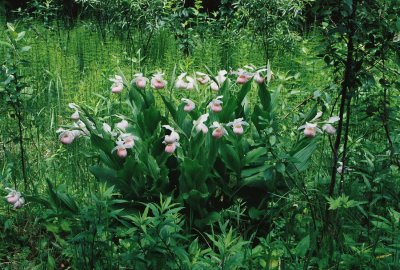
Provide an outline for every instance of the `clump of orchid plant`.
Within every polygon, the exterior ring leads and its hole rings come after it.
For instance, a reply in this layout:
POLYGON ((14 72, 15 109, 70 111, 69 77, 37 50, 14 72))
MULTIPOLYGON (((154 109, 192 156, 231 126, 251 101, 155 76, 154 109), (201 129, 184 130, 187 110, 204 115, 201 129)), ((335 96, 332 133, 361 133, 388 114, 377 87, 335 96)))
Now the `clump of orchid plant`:
POLYGON ((322 112, 318 112, 316 116, 309 122, 306 122, 306 124, 299 127, 298 130, 304 130, 304 134, 305 136, 310 138, 315 137, 317 132, 322 133, 323 133, 324 130, 328 135, 332 135, 335 134, 336 130, 332 125, 334 123, 340 120, 339 116, 335 116, 331 117, 326 121, 319 122, 320 123, 325 123, 323 127, 323 132, 318 126, 318 122, 319 118, 321 117, 323 113, 322 112))
POLYGON ((164 128, 170 131, 170 133, 169 135, 165 135, 163 143, 166 145, 165 148, 165 152, 171 154, 174 152, 179 145, 179 141, 180 137, 178 133, 172 127, 168 125, 163 125, 164 128))
POLYGON ((111 89, 112 93, 121 93, 123 89, 123 78, 121 76, 117 75, 115 75, 115 77, 110 79, 113 83, 111 87, 111 89))
POLYGON ((8 203, 14 206, 12 207, 15 209, 21 208, 24 205, 25 201, 26 200, 22 197, 21 193, 15 190, 10 188, 6 188, 7 191, 9 192, 7 196, 5 197, 8 203))

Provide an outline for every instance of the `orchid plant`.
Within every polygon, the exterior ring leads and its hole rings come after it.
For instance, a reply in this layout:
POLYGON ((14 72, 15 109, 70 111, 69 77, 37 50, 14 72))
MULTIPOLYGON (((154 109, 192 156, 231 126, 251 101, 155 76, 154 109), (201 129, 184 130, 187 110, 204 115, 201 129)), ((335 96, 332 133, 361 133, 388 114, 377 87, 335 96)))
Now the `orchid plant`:
MULTIPOLYGON (((68 145, 80 137, 89 137, 92 142, 100 151, 99 157, 102 164, 89 168, 95 177, 115 185, 127 199, 150 200, 162 193, 177 196, 188 205, 199 223, 216 209, 209 203, 219 196, 221 201, 231 201, 241 196, 241 189, 259 186, 263 191, 272 188, 273 176, 278 173, 282 175, 282 170, 270 165, 266 166, 270 159, 269 149, 276 146, 271 144, 265 145, 265 141, 271 141, 270 123, 276 122, 274 103, 278 101, 272 98, 267 86, 273 77, 269 64, 265 69, 248 66, 233 72, 222 70, 215 76, 201 72, 195 72, 196 79, 183 72, 169 85, 162 72, 156 73, 148 78, 141 73, 137 73, 129 85, 124 84, 123 75, 116 75, 112 81, 111 92, 116 92, 114 88, 126 88, 125 93, 128 107, 132 110, 132 114, 108 117, 107 123, 96 118, 85 108, 70 104, 73 114, 73 124, 59 130, 61 143, 68 145), (246 97, 254 87, 258 90, 259 101, 252 109, 246 108, 246 97), (159 106, 160 100, 165 106, 159 106), (151 89, 146 83, 150 81, 151 89), (174 95, 184 97, 177 99, 174 95)), ((321 115, 317 115, 302 127, 307 137, 313 137, 318 131, 317 122, 321 115)), ((288 173, 292 174, 304 169, 304 160, 292 162, 288 168, 288 173)), ((324 124, 323 130, 329 134, 333 133, 331 125, 339 119, 330 117, 324 124)), ((290 156, 302 155, 302 151, 289 153, 290 156)), ((309 150, 304 159, 310 159, 309 150)))

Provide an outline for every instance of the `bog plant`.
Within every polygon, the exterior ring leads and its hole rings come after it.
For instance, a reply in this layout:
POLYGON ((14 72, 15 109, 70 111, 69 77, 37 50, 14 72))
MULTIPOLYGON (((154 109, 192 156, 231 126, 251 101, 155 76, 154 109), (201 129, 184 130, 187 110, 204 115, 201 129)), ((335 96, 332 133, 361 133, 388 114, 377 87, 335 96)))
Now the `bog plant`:
MULTIPOLYGON (((256 207, 265 204, 266 189, 270 192, 278 189, 280 179, 300 173, 306 169, 310 158, 319 140, 315 130, 322 112, 317 114, 316 106, 302 119, 303 123, 309 121, 315 124, 306 123, 304 136, 299 135, 284 158, 275 153, 280 151, 276 110, 278 100, 276 91, 272 97, 267 85, 273 76, 270 68, 256 68, 252 66, 247 66, 234 72, 219 71, 217 76, 200 72, 195 73, 199 84, 195 84, 195 78, 184 73, 176 77, 175 83, 167 82, 164 72, 154 73, 149 80, 141 73, 135 75, 132 81, 128 82, 123 74, 117 75, 112 79, 111 92, 118 114, 100 117, 92 114, 89 109, 75 104, 71 104, 73 125, 59 130, 62 144, 69 144, 78 137, 89 137, 93 145, 98 149, 100 164, 92 166, 90 170, 98 180, 114 185, 123 195, 124 199, 145 202, 152 202, 161 194, 175 197, 186 206, 190 223, 200 227, 218 220, 219 210, 232 204, 239 198, 256 207), (254 107, 249 106, 247 99, 249 95, 254 95, 256 90, 258 101, 254 107), (247 189, 264 190, 250 198, 246 193, 247 189), (235 84, 230 80, 234 76, 235 84)), ((335 122, 329 119, 328 123, 335 122)))

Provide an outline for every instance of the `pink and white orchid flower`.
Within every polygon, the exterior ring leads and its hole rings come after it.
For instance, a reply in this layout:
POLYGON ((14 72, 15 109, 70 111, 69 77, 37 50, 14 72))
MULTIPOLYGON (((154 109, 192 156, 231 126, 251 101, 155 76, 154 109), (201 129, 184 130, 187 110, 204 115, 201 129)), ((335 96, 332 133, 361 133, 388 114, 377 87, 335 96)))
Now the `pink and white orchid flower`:
POLYGON ((195 81, 192 77, 188 76, 187 75, 186 77, 187 73, 181 73, 183 74, 179 75, 175 83, 175 88, 180 89, 192 90, 194 89, 194 85, 195 81))
POLYGON ((133 75, 134 77, 133 82, 135 83, 136 87, 140 89, 144 89, 145 88, 147 83, 149 80, 148 78, 144 77, 142 73, 138 73, 133 75))
POLYGON ((112 131, 112 129, 110 125, 106 123, 103 123, 103 128, 104 132, 108 133, 109 134, 113 137, 114 137, 118 134, 117 133, 112 131))
POLYGON ((203 132, 201 133, 206 134, 208 131, 208 127, 203 123, 206 122, 208 120, 209 114, 207 113, 202 115, 195 121, 193 121, 193 124, 197 132, 203 132))
POLYGON ((195 103, 189 99, 183 98, 180 100, 185 103, 185 104, 184 108, 183 108, 185 112, 189 112, 195 109, 195 103))
MULTIPOLYGON (((318 124, 317 122, 320 118, 322 116, 323 112, 319 111, 314 118, 310 121, 312 123, 307 122, 306 125, 301 126, 298 130, 303 129, 304 129, 304 135, 307 137, 313 137, 315 136, 317 131, 321 133, 323 132, 318 128, 318 124)), ((326 132, 329 136, 335 134, 336 130, 331 124, 332 124, 340 120, 341 119, 337 116, 332 116, 334 117, 330 117, 327 121, 321 123, 327 123, 323 125, 322 130, 326 132)))
POLYGON ((25 201, 20 192, 19 192, 15 190, 10 188, 6 188, 6 189, 9 193, 6 197, 8 203, 14 206, 12 207, 15 209, 21 208, 24 205, 25 201))
POLYGON ((85 135, 89 135, 90 133, 86 126, 84 122, 80 120, 79 120, 74 123, 74 127, 79 130, 80 130, 80 135, 84 136, 85 135))
POLYGON ((126 129, 129 125, 128 121, 124 119, 122 120, 116 124, 116 127, 122 131, 125 131, 126 129))
MULTIPOLYGON (((260 69, 255 72, 253 79, 256 83, 261 84, 263 84, 265 81, 266 77, 268 74, 268 69, 266 68, 262 68, 264 69, 260 69), (262 72, 264 72, 267 71, 267 75, 262 75, 262 72)), ((267 79, 268 83, 270 79, 269 80, 267 79)))
POLYGON ((71 120, 75 121, 79 121, 80 119, 79 111, 77 110, 71 115, 70 119, 71 117, 71 120))
POLYGON ((70 118, 74 121, 79 121, 80 119, 79 111, 79 107, 74 103, 70 103, 69 102, 68 107, 74 110, 74 112, 71 116, 70 118))
POLYGON ((332 124, 340 120, 340 117, 336 116, 332 116, 325 122, 327 123, 323 125, 322 130, 326 132, 329 135, 334 135, 336 133, 336 129, 332 124))
POLYGON ((207 84, 210 80, 209 74, 208 76, 207 74, 200 72, 196 72, 197 77, 197 81, 201 84, 203 85, 207 84))
POLYGON ((216 78, 217 81, 220 86, 224 83, 226 79, 227 71, 225 70, 220 70, 218 73, 217 77, 216 78))
POLYGON ((166 153, 172 154, 176 149, 179 145, 179 139, 180 139, 179 135, 171 126, 167 125, 163 125, 164 128, 171 131, 170 135, 165 135, 163 143, 166 145, 165 150, 166 153))
POLYGON ((215 78, 216 81, 212 81, 210 85, 210 88, 214 91, 218 91, 222 85, 225 81, 226 79, 227 71, 225 70, 220 70, 215 78))
POLYGON ((121 158, 125 158, 127 155, 127 148, 124 143, 124 141, 119 140, 117 141, 116 142, 117 146, 114 148, 113 148, 112 152, 117 151, 117 156, 121 158))
POLYGON ((298 130, 304 129, 304 135, 307 137, 315 137, 317 131, 321 133, 323 132, 318 128, 317 124, 313 123, 310 123, 306 122, 306 124, 299 127, 298 130))
POLYGON ((68 130, 59 129, 58 132, 60 132, 59 139, 62 144, 67 145, 71 144, 74 140, 76 136, 76 133, 72 131, 68 130))
POLYGON ((183 80, 183 79, 186 75, 188 73, 181 73, 183 74, 179 75, 175 83, 175 88, 180 89, 186 89, 188 84, 188 83, 183 80))
POLYGON ((117 75, 115 75, 115 77, 110 79, 113 83, 111 87, 112 93, 118 93, 122 92, 123 88, 123 78, 121 76, 117 75))
POLYGON ((253 74, 243 69, 238 69, 238 71, 233 73, 238 75, 237 80, 236 79, 237 84, 244 84, 246 83, 252 78, 253 74))
POLYGON ((172 127, 168 125, 161 126, 170 131, 171 131, 170 135, 165 135, 164 142, 167 143, 171 143, 179 141, 180 137, 178 133, 172 127))
POLYGON ((219 99, 223 98, 223 96, 218 96, 217 98, 212 100, 208 105, 209 108, 214 112, 218 112, 222 111, 222 105, 220 104, 224 103, 219 99))
POLYGON ((210 128, 214 128, 213 133, 212 131, 212 136, 217 139, 222 138, 227 132, 223 125, 216 121, 214 121, 210 128))
POLYGON ((240 118, 236 119, 232 122, 230 122, 226 125, 228 126, 232 126, 234 134, 240 135, 244 133, 243 125, 248 125, 248 123, 244 121, 243 122, 243 118, 240 118))
POLYGON ((116 142, 116 146, 117 147, 113 148, 112 152, 117 151, 117 156, 121 158, 125 158, 127 155, 127 149, 129 149, 133 148, 135 144, 135 140, 139 139, 138 138, 128 133, 124 133, 126 134, 121 134, 116 142))
POLYGON ((155 89, 163 89, 167 84, 167 80, 166 82, 163 78, 164 73, 157 73, 155 74, 154 74, 151 80, 151 87, 155 89))
POLYGON ((130 149, 134 147, 135 143, 135 141, 139 139, 139 138, 129 133, 124 133, 119 136, 119 140, 124 142, 124 144, 125 148, 130 149))
POLYGON ((215 91, 219 91, 219 87, 217 83, 213 81, 210 85, 211 90, 215 91))

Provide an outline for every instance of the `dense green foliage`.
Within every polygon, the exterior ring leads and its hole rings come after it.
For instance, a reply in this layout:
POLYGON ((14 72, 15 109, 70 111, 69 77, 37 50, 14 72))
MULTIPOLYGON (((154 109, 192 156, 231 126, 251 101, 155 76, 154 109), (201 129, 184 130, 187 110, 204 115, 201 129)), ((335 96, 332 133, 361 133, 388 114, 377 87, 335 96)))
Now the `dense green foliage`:
POLYGON ((399 122, 400 4, 398 0, 382 1, 343 0, 339 1, 271 0, 222 0, 217 11, 208 12, 204 1, 152 0, 99 1, 95 0, 31 0, 25 8, 1 14, 0 51, 0 190, 7 197, 0 205, 0 269, 398 269, 400 262, 400 129, 399 122), (149 80, 144 88, 134 80, 139 72, 149 79, 161 71, 168 83, 159 89, 149 80), (179 78, 202 79, 196 71, 210 75, 208 84, 196 83, 193 90, 178 85, 179 78), (132 134, 133 146, 118 148, 127 135, 132 134), (181 98, 189 98, 197 105, 194 109, 187 110, 181 98), (248 124, 238 128, 228 123, 241 118, 248 124), (212 107, 216 99, 222 101, 222 112, 212 107), (204 122, 209 130, 206 134, 197 126, 204 122), (220 123, 224 134, 219 138, 215 133, 220 123), (243 74, 249 77, 243 83, 238 79, 243 74), (125 119, 127 127, 117 127, 125 119), (80 122, 75 120, 74 112, 79 114, 80 122), (258 81, 257 72, 266 80, 258 81))

